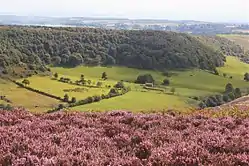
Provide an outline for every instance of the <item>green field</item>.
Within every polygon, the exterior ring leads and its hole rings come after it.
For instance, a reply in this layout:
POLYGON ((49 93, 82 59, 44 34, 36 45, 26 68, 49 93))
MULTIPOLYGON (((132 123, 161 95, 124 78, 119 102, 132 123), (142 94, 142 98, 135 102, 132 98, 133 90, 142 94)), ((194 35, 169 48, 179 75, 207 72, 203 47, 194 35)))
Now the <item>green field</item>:
MULTIPOLYGON (((234 57, 227 57, 227 61, 224 67, 218 68, 220 75, 214 75, 206 71, 194 69, 193 70, 177 71, 168 71, 174 75, 168 78, 170 81, 170 86, 162 86, 161 83, 166 77, 161 72, 155 71, 143 70, 121 67, 90 67, 82 66, 74 68, 58 68, 60 67, 51 68, 53 73, 58 73, 59 77, 70 78, 72 82, 80 79, 80 75, 84 74, 86 80, 91 80, 91 86, 96 85, 97 82, 102 82, 102 86, 99 88, 93 88, 86 86, 81 86, 60 82, 57 80, 52 79, 52 76, 34 76, 27 79, 30 81, 30 87, 63 98, 65 94, 68 94, 70 98, 74 97, 78 100, 84 99, 90 96, 106 94, 111 90, 107 86, 112 86, 120 80, 125 80, 125 85, 130 87, 131 91, 122 96, 104 100, 99 102, 72 108, 72 110, 86 111, 87 110, 129 110, 133 111, 158 110, 173 108, 193 107, 197 105, 197 101, 189 98, 197 97, 201 99, 203 97, 223 92, 227 83, 232 83, 236 87, 244 88, 249 87, 249 83, 243 80, 243 76, 245 72, 249 72, 249 65, 242 62, 238 59, 234 57), (150 73, 156 81, 157 89, 163 90, 161 92, 154 90, 145 90, 142 86, 133 83, 136 79, 138 75, 150 73), (100 78, 103 72, 107 73, 108 78, 105 82, 100 78), (174 96, 170 91, 172 87, 176 89, 174 96), (227 73, 225 78, 222 73, 227 73), (72 91, 70 90, 81 89, 78 91, 72 91)), ((32 111, 41 112, 45 111, 59 104, 60 101, 51 98, 29 91, 24 88, 18 88, 15 84, 2 80, 0 82, 0 93, 12 101, 14 106, 22 106, 32 111)), ((0 104, 4 102, 1 100, 0 104)))
MULTIPOLYGON (((44 112, 53 107, 57 106, 60 102, 56 100, 39 94, 26 90, 27 89, 16 87, 18 86, 10 82, 3 80, 0 79, 0 95, 3 95, 7 97, 12 103, 10 104, 16 107, 24 107, 32 112, 44 112)), ((7 103, 2 101, 1 105, 2 104, 7 104, 7 103)))
MULTIPOLYGON (((175 74, 171 77, 169 79, 171 83, 169 87, 165 87, 169 92, 171 87, 176 88, 176 92, 174 96, 165 94, 158 94, 153 91, 141 92, 142 90, 140 86, 130 83, 129 85, 133 91, 123 96, 83 106, 75 107, 74 110, 111 110, 115 109, 136 110, 134 111, 140 110, 163 109, 174 107, 186 107, 189 103, 196 104, 196 102, 188 98, 191 97, 202 97, 223 92, 226 84, 231 83, 236 87, 244 88, 249 86, 249 84, 243 80, 243 76, 245 72, 249 71, 249 65, 244 63, 240 61, 234 57, 227 57, 227 61, 225 66, 221 68, 217 68, 220 74, 219 76, 200 70, 173 71, 169 71, 175 74), (227 77, 223 77, 223 73, 227 73, 227 77), (234 77, 231 80, 230 76, 234 77)), ((122 80, 133 82, 139 74, 150 73, 155 79, 157 84, 160 84, 165 77, 160 72, 154 71, 150 71, 135 69, 120 67, 89 67, 81 66, 73 69, 59 68, 52 68, 53 72, 56 72, 74 77, 78 76, 83 73, 85 75, 92 78, 99 79, 104 70, 107 74, 109 79, 107 80, 114 82, 122 80)))
MULTIPOLYGON (((71 97, 76 97, 78 100, 88 98, 86 97, 97 95, 105 94, 109 92, 109 89, 105 88, 91 88, 74 85, 72 85, 67 83, 63 83, 56 80, 52 80, 50 77, 46 77, 34 76, 27 79, 30 81, 30 85, 29 86, 35 89, 63 98, 65 94, 68 94, 70 98, 71 97), (80 90, 76 92, 68 91, 66 90, 76 90, 77 88, 80 89, 80 90)), ((71 80, 75 77, 65 76, 72 79, 71 80)), ((23 80, 19 80, 20 82, 23 80)))
POLYGON ((121 96, 117 97, 106 100, 103 100, 97 103, 94 103, 87 105, 72 108, 72 110, 85 111, 92 111, 92 110, 96 111, 121 110, 143 111, 161 110, 173 108, 179 108, 188 107, 187 100, 184 98, 178 96, 161 94, 156 93, 152 92, 137 92, 133 91, 121 96))

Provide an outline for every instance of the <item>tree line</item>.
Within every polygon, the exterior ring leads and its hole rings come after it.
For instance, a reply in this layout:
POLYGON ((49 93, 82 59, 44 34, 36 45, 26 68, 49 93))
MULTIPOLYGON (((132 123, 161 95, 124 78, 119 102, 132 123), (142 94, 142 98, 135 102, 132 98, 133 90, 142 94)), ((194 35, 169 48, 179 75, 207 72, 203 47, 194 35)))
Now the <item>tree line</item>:
POLYGON ((136 68, 145 69, 153 69, 162 70, 166 68, 196 68, 212 70, 216 67, 224 64, 225 58, 221 51, 205 46, 201 41, 190 35, 181 33, 156 31, 137 31, 115 30, 96 29, 86 28, 64 28, 34 27, 19 27, 11 26, 9 27, 2 27, 0 34, 0 72, 7 74, 14 71, 9 71, 12 67, 19 68, 24 68, 25 70, 40 71, 47 71, 46 65, 50 65, 70 67, 74 67, 81 64, 88 65, 119 65, 136 68))

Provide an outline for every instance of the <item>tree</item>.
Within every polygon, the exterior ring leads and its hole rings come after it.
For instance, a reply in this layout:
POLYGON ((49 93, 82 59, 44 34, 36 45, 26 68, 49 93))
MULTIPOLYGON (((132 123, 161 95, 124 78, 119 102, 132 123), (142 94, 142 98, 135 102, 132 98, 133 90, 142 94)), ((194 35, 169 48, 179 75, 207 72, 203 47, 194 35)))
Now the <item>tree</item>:
POLYGON ((99 87, 103 86, 102 85, 102 82, 97 82, 96 86, 99 87))
POLYGON ((91 82, 93 81, 89 80, 87 81, 88 85, 91 85, 91 82))
POLYGON ((173 95, 174 94, 176 90, 173 86, 170 91, 173 95))
POLYGON ((116 88, 121 89, 125 88, 124 83, 122 82, 116 82, 118 83, 113 86, 116 88))
POLYGON ((236 88, 234 94, 236 99, 237 98, 238 98, 242 96, 242 94, 240 88, 236 88))
POLYGON ((64 105, 63 104, 59 104, 58 106, 58 110, 60 110, 64 108, 64 105))
POLYGON ((146 74, 144 75, 139 75, 136 80, 135 83, 143 84, 148 83, 154 83, 154 80, 151 74, 146 74))
POLYGON ((30 81, 26 79, 25 78, 22 82, 22 84, 24 84, 26 86, 30 84, 30 81))
POLYGON ((117 90, 113 88, 109 91, 109 94, 114 94, 114 95, 118 94, 118 90, 117 90))
POLYGON ((230 83, 228 83, 225 88, 225 92, 228 93, 235 91, 234 90, 233 85, 230 83))
POLYGON ((69 102, 69 98, 68 94, 65 94, 64 97, 63 101, 65 102, 69 102))
POLYGON ((163 81, 163 85, 168 86, 170 83, 171 82, 167 79, 164 79, 163 81))
POLYGON ((58 73, 55 73, 54 76, 55 79, 58 79, 59 75, 58 77, 58 73))
POLYGON ((214 73, 215 75, 219 75, 219 73, 217 69, 215 67, 214 69, 214 73))
POLYGON ((73 67, 75 67, 83 63, 83 59, 81 55, 82 54, 76 53, 75 53, 71 55, 70 54, 68 62, 68 66, 73 67))
POLYGON ((245 73, 244 76, 244 80, 248 82, 249 80, 249 73, 245 73))
POLYGON ((229 96, 226 94, 224 94, 223 97, 223 101, 225 102, 229 102, 229 96))
POLYGON ((74 103, 76 103, 76 98, 74 97, 73 96, 71 102, 74 103))
POLYGON ((235 99, 235 96, 233 92, 229 92, 231 93, 228 93, 228 97, 232 100, 231 101, 235 99))
POLYGON ((215 95, 215 97, 217 105, 222 105, 224 103, 223 100, 223 96, 221 95, 215 95))
POLYGON ((84 80, 84 74, 81 74, 81 75, 80 79, 83 80, 84 80))
POLYGON ((107 75, 106 72, 103 72, 102 75, 102 79, 105 80, 107 79, 107 75))

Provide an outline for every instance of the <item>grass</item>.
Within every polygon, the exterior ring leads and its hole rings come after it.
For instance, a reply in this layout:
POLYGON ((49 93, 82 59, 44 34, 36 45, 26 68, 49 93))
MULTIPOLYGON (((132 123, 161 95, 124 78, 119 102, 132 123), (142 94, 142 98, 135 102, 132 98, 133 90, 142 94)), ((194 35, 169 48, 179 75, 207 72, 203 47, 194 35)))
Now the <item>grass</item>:
MULTIPOLYGON (((66 94, 68 94, 70 98, 74 97, 78 100, 91 96, 104 94, 108 93, 110 89, 105 86, 110 85, 112 86, 120 80, 129 81, 124 83, 131 88, 131 91, 124 95, 95 103, 73 108, 73 110, 78 110, 82 111, 89 110, 120 110, 118 109, 136 111, 161 110, 171 108, 179 108, 196 106, 198 102, 189 98, 192 97, 197 97, 202 98, 211 95, 223 92, 227 83, 232 83, 236 87, 244 88, 249 87, 249 83, 243 80, 243 76, 245 72, 249 72, 249 65, 242 62, 238 59, 234 57, 227 57, 227 61, 224 67, 218 68, 220 75, 217 76, 205 71, 196 69, 181 71, 169 71, 175 74, 169 78, 170 82, 170 86, 166 87, 160 87, 160 89, 165 89, 166 93, 152 90, 146 90, 140 85, 132 83, 136 79, 138 75, 150 73, 155 78, 157 85, 161 84, 162 80, 166 78, 161 72, 135 69, 122 67, 88 67, 82 66, 75 68, 52 68, 53 73, 57 72, 59 74, 59 78, 64 77, 70 78, 73 82, 80 79, 80 75, 84 74, 86 80, 91 80, 93 86, 100 80, 104 85, 100 88, 92 88, 64 83, 53 80, 48 76, 34 76, 27 79, 30 81, 30 87, 58 96, 62 97, 66 94), (65 92, 65 90, 75 89, 78 88, 84 88, 85 91, 77 92, 65 92), (107 72, 108 80, 104 81, 100 79, 103 72, 107 72), (175 95, 169 95, 171 87, 176 89, 175 95), (223 73, 227 73, 227 77, 223 77, 223 73), (232 79, 228 78, 232 75, 232 79)), ((14 106, 22 106, 32 111, 45 111, 59 104, 59 101, 29 91, 23 88, 18 88, 15 84, 0 80, 0 93, 7 96, 13 103, 14 106)))
POLYGON ((235 77, 236 79, 243 80, 245 72, 249 72, 249 65, 240 61, 239 60, 238 58, 229 56, 227 57, 227 61, 225 65, 225 66, 218 69, 220 71, 218 72, 226 73, 235 77))
POLYGON ((150 92, 139 92, 133 91, 121 96, 117 97, 106 100, 103 100, 97 103, 93 103, 88 105, 81 106, 72 108, 72 110, 87 111, 95 110, 99 111, 116 110, 131 110, 136 112, 137 111, 142 111, 159 110, 171 108, 181 108, 188 107, 187 101, 181 97, 172 95, 167 95, 158 93, 150 92))
MULTIPOLYGON (((79 99, 84 99, 90 96, 105 94, 109 92, 109 89, 105 88, 91 88, 74 85, 69 84, 67 83, 63 83, 56 80, 52 80, 50 77, 46 77, 34 76, 27 79, 30 81, 30 85, 29 86, 38 90, 52 94, 63 98, 65 94, 68 94, 70 98, 72 97, 76 97, 76 99, 81 100, 79 99), (73 90, 77 89, 78 88, 82 89, 81 91, 77 92, 68 92, 64 90, 73 90)), ((73 80, 74 77, 69 77, 73 80)), ((66 76, 67 78, 70 76, 66 76)), ((22 81, 21 79, 20 82, 22 81)))
POLYGON ((0 93, 1 95, 5 95, 8 99, 12 101, 12 105, 16 107, 23 107, 31 111, 32 112, 43 112, 59 104, 59 101, 50 98, 33 92, 26 90, 27 89, 17 87, 16 85, 10 82, 3 80, 0 79, 0 93))
MULTIPOLYGON (((243 80, 243 74, 249 70, 249 65, 242 62, 238 59, 234 57, 227 57, 227 61, 225 66, 218 69, 220 75, 215 75, 211 73, 201 70, 170 71, 176 74, 169 78, 170 82, 170 87, 165 87, 168 93, 173 86, 176 90, 175 96, 163 94, 159 94, 154 91, 150 91, 142 92, 140 91, 145 91, 138 85, 131 83, 127 84, 131 87, 132 91, 127 94, 123 96, 87 105, 73 108, 76 110, 111 110, 115 109, 136 110, 134 111, 142 110, 161 109, 165 109, 171 107, 185 107, 190 103, 195 106, 197 101, 189 100, 189 97, 203 97, 223 92, 227 83, 232 83, 236 87, 244 88, 249 86, 249 84, 243 80), (223 77, 223 73, 227 73, 227 77, 223 77), (231 75, 233 78, 229 79, 231 75)), ((143 74, 150 73, 154 78, 158 84, 161 83, 164 78, 166 78, 162 73, 155 71, 150 71, 135 69, 120 67, 113 67, 109 68, 105 67, 89 67, 81 66, 73 69, 59 68, 53 68, 52 71, 55 72, 73 77, 78 77, 82 74, 91 78, 98 79, 101 77, 101 73, 105 71, 109 77, 108 81, 116 82, 122 80, 133 82, 139 74, 143 74)))
POLYGON ((84 74, 86 76, 97 79, 101 78, 102 73, 105 72, 107 73, 108 79, 109 80, 113 80, 118 81, 122 80, 126 81, 133 82, 136 80, 137 76, 141 74, 145 74, 149 73, 152 74, 153 78, 158 81, 162 81, 164 77, 162 75, 160 72, 148 70, 142 70, 124 67, 99 67, 101 66, 94 67, 78 66, 80 67, 72 68, 64 68, 60 67, 52 68, 52 71, 55 72, 65 75, 72 76, 79 78, 81 74, 84 74))

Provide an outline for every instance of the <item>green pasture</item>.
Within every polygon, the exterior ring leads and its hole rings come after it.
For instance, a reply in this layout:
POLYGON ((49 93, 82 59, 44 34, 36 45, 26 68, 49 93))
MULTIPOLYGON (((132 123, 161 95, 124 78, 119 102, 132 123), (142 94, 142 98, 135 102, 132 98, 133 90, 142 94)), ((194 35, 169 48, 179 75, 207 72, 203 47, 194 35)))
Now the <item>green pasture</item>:
POLYGON ((187 98, 171 95, 162 94, 162 93, 147 92, 143 92, 131 91, 124 95, 106 100, 103 100, 99 102, 72 108, 71 110, 84 111, 93 111, 91 110, 98 111, 119 110, 141 111, 163 110, 165 109, 176 108, 180 108, 189 107, 188 103, 187 98))
MULTIPOLYGON (((30 81, 30 85, 28 85, 28 86, 41 91, 44 92, 57 96, 61 97, 63 98, 65 94, 68 94, 70 98, 74 97, 78 100, 84 99, 90 96, 105 94, 109 93, 109 89, 105 88, 90 88, 83 86, 74 85, 66 83, 60 82, 56 80, 51 79, 51 77, 47 77, 43 76, 43 77, 38 76, 34 76, 27 79, 30 81), (81 89, 78 91, 71 91, 74 90, 78 90, 76 89, 81 89)), ((23 80, 19 80, 20 83, 23 80)), ((64 77, 66 77, 65 74, 64 77)), ((72 81, 74 81, 73 78, 72 81)))
MULTIPOLYGON (((143 70, 121 67, 90 67, 82 66, 74 68, 62 68, 58 67, 52 68, 52 73, 58 73, 59 77, 70 78, 72 82, 78 81, 83 73, 85 80, 91 80, 91 86, 95 85, 99 82, 103 82, 101 88, 94 88, 63 83, 53 79, 53 74, 50 76, 35 76, 27 78, 30 82, 30 87, 45 92, 62 97, 66 94, 68 94, 70 98, 74 97, 78 100, 84 99, 90 96, 99 95, 108 93, 110 89, 106 86, 114 86, 118 81, 125 80, 125 85, 130 87, 131 91, 122 96, 104 100, 99 102, 72 108, 72 110, 86 111, 89 110, 97 110, 101 111, 106 110, 122 110, 139 111, 162 110, 170 108, 179 108, 196 106, 199 102, 189 98, 197 97, 201 99, 206 96, 217 94, 223 92, 227 83, 232 83, 236 87, 242 88, 249 87, 249 83, 243 80, 243 76, 245 72, 249 72, 249 65, 242 62, 238 59, 234 57, 227 57, 227 61, 224 67, 217 68, 219 75, 215 75, 207 71, 197 69, 177 71, 167 71, 174 74, 170 77, 164 76, 161 72, 155 71, 143 70), (133 83, 136 79, 138 75, 150 73, 156 81, 157 89, 160 89, 164 92, 160 92, 155 90, 147 90, 143 88, 143 86, 133 83), (161 84, 164 78, 170 79, 170 86, 162 86, 161 84), (104 81, 100 78, 103 72, 107 72, 108 79, 104 81), (175 88, 175 94, 171 93, 171 88, 175 88), (65 90, 74 90, 76 89, 80 89, 80 91, 67 91, 65 90), (226 77, 222 76, 225 72, 226 77)), ((23 88, 18 88, 15 84, 2 80, 0 83, 0 93, 4 95, 13 102, 13 106, 22 106, 32 111, 40 112, 45 111, 59 104, 59 101, 50 98, 27 90, 23 88)))
MULTIPOLYGON (((57 100, 38 94, 19 87, 13 83, 9 82, 10 81, 1 80, 0 83, 0 95, 6 96, 8 99, 12 101, 11 105, 17 107, 23 107, 31 111, 32 112, 43 112, 56 106, 60 103, 57 100)), ((7 103, 2 101, 2 104, 7 104, 7 103)), ((1 103, 1 99, 0 101, 1 103)))

